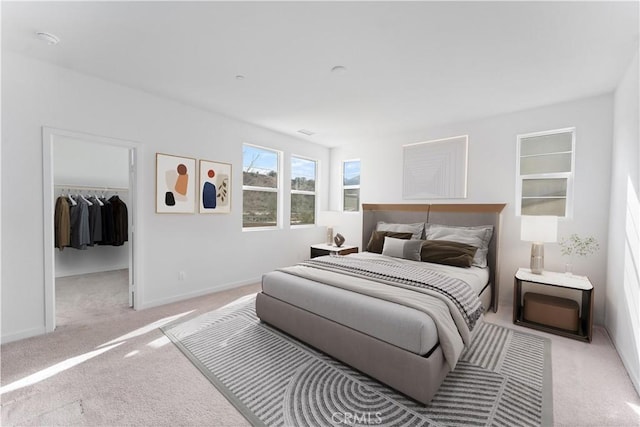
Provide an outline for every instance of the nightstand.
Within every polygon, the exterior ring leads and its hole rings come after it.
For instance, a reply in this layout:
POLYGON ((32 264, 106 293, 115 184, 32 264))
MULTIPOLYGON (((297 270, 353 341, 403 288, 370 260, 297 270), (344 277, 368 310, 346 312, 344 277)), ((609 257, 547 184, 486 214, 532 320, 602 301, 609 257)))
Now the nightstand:
POLYGON ((358 247, 356 246, 344 245, 339 247, 331 245, 323 244, 315 244, 310 246, 310 258, 313 258, 321 256, 334 254, 337 255, 345 255, 353 253, 358 253, 358 247))
MULTIPOLYGON (((547 271, 540 274, 533 274, 529 268, 521 268, 515 273, 514 285, 513 322, 515 324, 591 343, 592 337, 593 313, 593 286, 587 277, 547 271), (527 320, 524 313, 522 293, 522 282, 530 283, 544 293, 544 287, 549 286, 559 288, 571 289, 581 293, 581 304, 579 311, 577 330, 573 331, 527 320)), ((555 305, 553 297, 547 298, 538 298, 537 304, 550 304, 550 311, 558 307, 562 308, 562 303, 569 300, 562 298, 554 298, 559 304, 555 305)), ((540 297, 545 295, 533 294, 540 297)))

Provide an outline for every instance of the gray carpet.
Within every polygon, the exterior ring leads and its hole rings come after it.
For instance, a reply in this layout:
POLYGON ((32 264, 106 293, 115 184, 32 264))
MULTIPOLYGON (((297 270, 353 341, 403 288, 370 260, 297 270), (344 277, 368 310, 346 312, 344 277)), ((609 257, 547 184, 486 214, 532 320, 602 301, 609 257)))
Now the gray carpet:
POLYGON ((550 340, 484 322, 477 327, 472 344, 462 357, 455 370, 449 374, 431 403, 424 406, 335 360, 260 322, 254 314, 254 296, 249 296, 223 308, 179 324, 166 326, 163 331, 201 371, 240 411, 253 425, 286 426, 367 425, 398 426, 458 425, 535 426, 552 424, 550 340))

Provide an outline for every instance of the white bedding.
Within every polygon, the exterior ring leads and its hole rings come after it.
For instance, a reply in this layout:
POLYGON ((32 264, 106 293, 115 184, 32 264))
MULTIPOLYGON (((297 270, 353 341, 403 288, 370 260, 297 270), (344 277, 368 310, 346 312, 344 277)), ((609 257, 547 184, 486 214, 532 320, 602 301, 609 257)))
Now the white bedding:
MULTIPOLYGON (((316 282, 279 271, 267 273, 263 278, 263 292, 271 296, 336 322, 417 354, 424 355, 430 352, 438 343, 438 336, 435 324, 430 316, 421 311, 402 305, 332 286, 323 285, 316 282)), ((413 261, 387 257, 377 254, 364 252, 359 254, 353 254, 348 256, 361 258, 380 257, 395 263, 409 263, 441 272, 460 279, 469 284, 477 295, 481 293, 488 281, 488 269, 473 267, 468 269, 429 263, 417 263, 413 261)))

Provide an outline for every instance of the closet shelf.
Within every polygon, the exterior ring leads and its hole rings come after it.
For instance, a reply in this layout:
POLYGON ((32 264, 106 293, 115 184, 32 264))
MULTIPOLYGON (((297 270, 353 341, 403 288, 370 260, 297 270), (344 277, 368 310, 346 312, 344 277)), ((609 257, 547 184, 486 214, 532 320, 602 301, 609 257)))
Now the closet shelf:
POLYGON ((125 187, 117 187, 95 186, 72 185, 62 184, 55 184, 54 187, 59 189, 82 190, 96 191, 115 192, 120 192, 129 191, 129 188, 125 187))

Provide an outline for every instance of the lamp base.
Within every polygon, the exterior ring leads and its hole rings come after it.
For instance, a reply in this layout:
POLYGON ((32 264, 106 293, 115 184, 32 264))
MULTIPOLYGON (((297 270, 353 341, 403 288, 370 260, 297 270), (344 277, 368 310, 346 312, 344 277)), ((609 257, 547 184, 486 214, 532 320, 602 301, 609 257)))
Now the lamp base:
POLYGON ((326 244, 330 246, 332 246, 334 243, 333 228, 331 227, 327 227, 326 244))
POLYGON ((544 247, 543 243, 532 243, 531 250, 531 254, 530 267, 532 274, 542 274, 544 267, 544 247))

